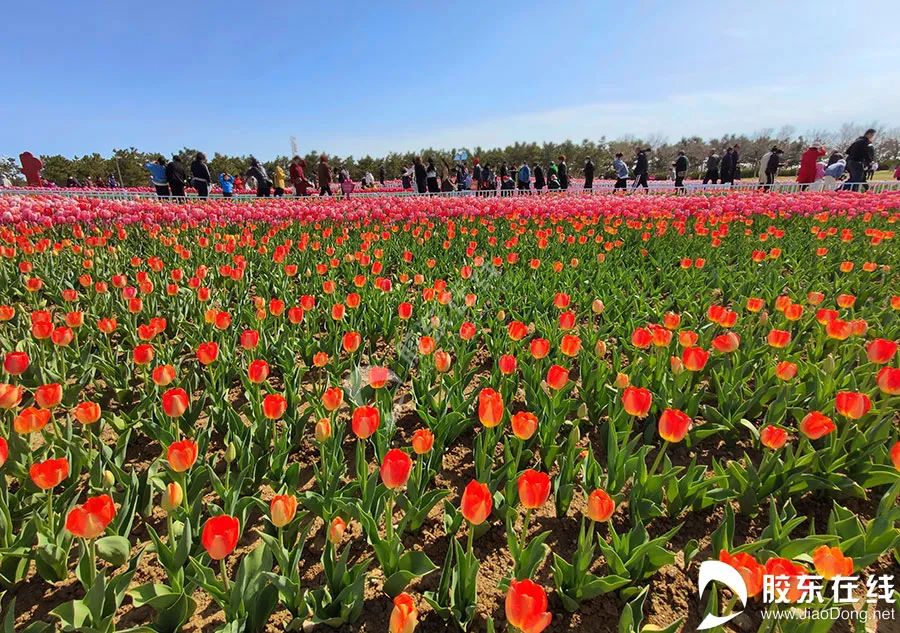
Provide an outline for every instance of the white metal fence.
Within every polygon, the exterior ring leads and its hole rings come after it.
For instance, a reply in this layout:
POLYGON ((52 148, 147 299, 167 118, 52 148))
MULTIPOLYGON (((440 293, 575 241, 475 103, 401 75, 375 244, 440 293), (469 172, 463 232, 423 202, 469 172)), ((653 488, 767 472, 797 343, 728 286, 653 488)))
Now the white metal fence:
MULTIPOLYGON (((751 182, 741 182, 733 184, 715 184, 685 183, 682 188, 676 188, 672 181, 650 181, 646 189, 629 184, 627 189, 616 191, 612 182, 596 182, 591 190, 571 188, 564 190, 531 189, 519 190, 472 190, 430 193, 418 193, 410 191, 360 191, 351 193, 349 198, 404 197, 485 197, 550 196, 635 195, 718 194, 732 192, 770 191, 777 193, 819 193, 823 191, 821 181, 808 185, 803 185, 793 182, 778 182, 768 185, 751 182)), ((9 195, 25 196, 48 195, 82 198, 86 197, 119 200, 159 199, 155 193, 123 190, 70 190, 63 188, 0 188, 0 196, 9 195)), ((874 181, 865 183, 842 183, 838 189, 873 192, 900 191, 900 181, 874 181)), ((256 195, 248 193, 225 198, 220 194, 209 195, 209 200, 229 200, 235 202, 250 202, 258 199, 256 195)), ((186 197, 193 202, 202 201, 194 193, 186 197)), ((336 192, 333 198, 337 199, 349 197, 336 192)), ((296 199, 295 196, 285 194, 284 199, 296 199)), ((307 198, 316 199, 320 197, 314 195, 307 198)))

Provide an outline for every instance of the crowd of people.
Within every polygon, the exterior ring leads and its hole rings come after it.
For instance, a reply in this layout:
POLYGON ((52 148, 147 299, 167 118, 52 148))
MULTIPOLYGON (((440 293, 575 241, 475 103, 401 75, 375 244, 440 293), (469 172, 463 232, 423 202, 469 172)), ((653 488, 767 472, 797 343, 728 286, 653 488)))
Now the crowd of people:
MULTIPOLYGON (((346 168, 332 167, 326 154, 321 154, 314 169, 310 169, 305 159, 295 155, 286 169, 278 163, 269 169, 252 157, 245 172, 212 174, 205 153, 197 152, 188 166, 178 155, 167 161, 161 156, 145 165, 158 197, 185 197, 187 187, 195 190, 198 197, 206 198, 217 183, 224 197, 254 192, 259 197, 284 196, 290 189, 295 196, 340 194, 346 198, 358 189, 369 191, 385 184, 386 175, 384 165, 379 170, 378 179, 368 170, 356 183, 346 168)), ((597 168, 589 156, 581 167, 583 181, 574 185, 565 156, 561 155, 544 166, 537 160, 510 165, 505 161, 497 165, 482 162, 475 156, 470 167, 464 159, 450 163, 441 156, 439 167, 431 157, 416 157, 399 175, 403 191, 423 194, 459 191, 475 191, 503 195, 532 191, 564 191, 576 186, 593 191, 597 168)), ((797 181, 805 190, 863 189, 877 167, 873 142, 877 132, 870 128, 843 152, 833 151, 829 154, 821 142, 813 142, 800 157, 797 181)), ((603 166, 603 173, 615 180, 614 191, 633 190, 649 188, 651 147, 635 147, 629 164, 621 152, 615 154, 611 163, 603 166)), ((742 179, 741 147, 735 143, 720 154, 713 149, 698 168, 704 184, 734 184, 742 179)), ((774 145, 759 161, 756 167, 758 183, 763 188, 773 184, 784 164, 784 151, 774 145)), ((683 191, 691 166, 685 150, 678 150, 671 163, 671 174, 676 190, 683 191)), ((119 185, 111 174, 106 185, 113 188, 119 185)), ((86 186, 70 177, 68 187, 86 186)), ((894 176, 900 180, 900 166, 894 176)))

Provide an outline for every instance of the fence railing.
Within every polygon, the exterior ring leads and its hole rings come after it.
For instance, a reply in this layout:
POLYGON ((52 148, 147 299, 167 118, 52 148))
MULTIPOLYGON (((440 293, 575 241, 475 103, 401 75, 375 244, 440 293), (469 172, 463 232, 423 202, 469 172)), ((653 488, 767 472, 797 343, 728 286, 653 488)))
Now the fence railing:
MULTIPOLYGON (((336 191, 332 198, 421 197, 497 197, 536 196, 647 195, 716 194, 735 192, 768 191, 776 193, 822 193, 823 181, 805 185, 793 182, 778 182, 770 184, 761 184, 753 182, 741 182, 733 184, 715 184, 685 183, 683 187, 677 189, 673 182, 650 181, 647 188, 635 187, 631 182, 625 190, 616 190, 612 182, 595 182, 591 190, 570 188, 565 190, 553 190, 517 189, 469 190, 431 193, 419 193, 411 191, 355 191, 348 196, 336 191)), ((124 190, 71 191, 64 188, 0 188, 0 196, 25 196, 48 195, 79 198, 85 197, 116 200, 184 200, 179 198, 161 198, 152 192, 139 192, 124 190)), ((874 181, 863 183, 840 183, 836 190, 866 191, 876 193, 888 191, 900 191, 900 181, 874 181)), ((247 193, 226 198, 219 194, 211 194, 208 200, 228 200, 238 203, 259 200, 255 194, 247 193)), ((185 197, 192 202, 203 202, 196 194, 190 194, 185 197)), ((327 196, 307 196, 308 199, 327 198, 327 196)), ((294 196, 285 194, 284 199, 298 199, 294 196)))

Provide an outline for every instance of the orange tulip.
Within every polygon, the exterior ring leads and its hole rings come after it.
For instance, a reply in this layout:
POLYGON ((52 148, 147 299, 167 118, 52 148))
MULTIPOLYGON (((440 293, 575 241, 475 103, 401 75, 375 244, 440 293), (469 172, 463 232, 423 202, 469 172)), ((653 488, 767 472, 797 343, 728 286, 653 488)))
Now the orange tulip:
POLYGON ((538 426, 538 418, 532 413, 524 411, 519 411, 511 417, 511 426, 514 435, 521 440, 526 441, 532 437, 536 431, 538 426))
POLYGON ((340 544, 347 525, 345 521, 340 517, 334 517, 329 525, 328 534, 328 540, 332 545, 336 545, 340 544))
POLYGON ((784 348, 791 342, 791 332, 776 329, 772 329, 769 333, 767 339, 770 346, 774 348, 784 348))
POLYGON ((686 347, 682 353, 682 361, 684 369, 691 371, 702 371, 707 363, 709 356, 709 352, 704 349, 697 347, 686 347))
POLYGON ((171 468, 176 472, 184 472, 191 468, 196 461, 198 456, 198 444, 189 438, 181 441, 172 442, 167 449, 167 460, 171 468))
POLYGON ((235 549, 239 536, 240 530, 240 523, 237 518, 227 515, 220 515, 211 518, 206 521, 202 530, 201 542, 212 560, 222 560, 235 549))
POLYGON ((32 407, 26 407, 14 418, 13 425, 15 431, 20 434, 24 434, 34 432, 38 432, 44 428, 49 422, 51 417, 50 411, 45 409, 39 409, 32 407))
POLYGON ((380 414, 377 408, 365 405, 355 409, 352 415, 351 424, 354 434, 360 439, 366 439, 376 432, 380 423, 380 414))
POLYGON ((800 431, 810 439, 813 440, 818 439, 833 432, 836 428, 832 420, 818 411, 812 411, 803 418, 799 425, 800 431))
POLYGON ((773 450, 778 450, 784 446, 788 438, 787 432, 785 430, 775 426, 770 425, 763 428, 760 432, 760 441, 763 446, 773 450))
POLYGON ((219 350, 218 344, 214 342, 204 342, 199 345, 196 352, 196 355, 200 363, 204 365, 209 365, 214 362, 215 362, 218 356, 219 350))
POLYGON ((259 332, 255 330, 249 329, 243 331, 240 336, 240 346, 246 350, 251 350, 257 348, 259 341, 259 332))
POLYGON ((265 360, 257 359, 250 362, 248 366, 248 378, 250 382, 258 384, 264 382, 268 378, 270 371, 269 365, 265 360))
POLYGON ((536 337, 531 340, 529 344, 529 350, 533 358, 538 359, 543 359, 548 355, 550 347, 550 343, 547 339, 536 337))
POLYGON ((322 401, 324 408, 328 411, 335 411, 342 405, 344 392, 340 387, 331 387, 326 389, 322 397, 322 401))
POLYGON ((866 415, 871 408, 871 401, 865 393, 847 391, 837 392, 835 399, 835 409, 842 415, 851 419, 859 419, 866 415))
POLYGON ((632 345, 640 349, 646 349, 650 347, 653 341, 653 337, 650 331, 645 328, 636 328, 632 333, 631 339, 632 345))
POLYGON ((615 511, 615 505, 614 501, 608 493, 601 489, 596 489, 588 495, 586 514, 590 520, 597 522, 606 522, 611 518, 615 511))
POLYGON ((491 388, 483 388, 479 394, 478 414, 480 422, 486 427, 491 428, 499 425, 502 421, 504 413, 504 404, 500 393, 491 388))
POLYGON ((466 487, 461 499, 461 511, 466 520, 473 525, 479 525, 485 521, 491 513, 493 504, 491 492, 486 484, 473 480, 466 487))
POLYGON ((435 368, 438 372, 443 373, 449 371, 451 364, 451 357, 449 353, 442 350, 437 350, 434 355, 434 360, 435 368))
POLYGON ((814 550, 812 554, 812 559, 817 572, 827 581, 837 576, 844 577, 853 575, 853 562, 851 558, 844 556, 839 547, 830 547, 826 545, 821 545, 814 550))
POLYGON ((411 443, 413 449, 416 454, 421 455, 425 454, 431 451, 434 441, 434 434, 428 429, 422 429, 417 429, 412 436, 411 443))
POLYGON ((622 398, 623 407, 628 414, 635 417, 642 418, 646 417, 649 411, 652 401, 652 394, 646 388, 629 386, 625 388, 622 398))
POLYGON ((176 377, 176 369, 171 365, 166 364, 155 367, 152 373, 152 380, 157 386, 164 387, 172 383, 176 377))
POLYGON ((87 425, 92 424, 98 421, 101 415, 101 409, 98 403, 86 401, 77 405, 73 411, 73 414, 76 419, 83 424, 87 425))
POLYGON ((69 512, 66 518, 65 527, 74 536, 88 540, 96 538, 103 534, 115 516, 116 510, 112 498, 108 495, 104 494, 94 497, 88 498, 84 504, 73 507, 69 512))
POLYGON ((298 503, 296 498, 292 495, 275 495, 270 502, 270 513, 272 524, 279 528, 286 525, 292 521, 296 513, 298 503))
POLYGON ((549 497, 551 486, 550 477, 545 473, 531 469, 527 469, 518 477, 517 486, 519 500, 522 506, 527 509, 536 509, 545 503, 549 497))
POLYGON ((513 579, 510 583, 505 603, 505 612, 508 623, 522 633, 540 633, 549 626, 552 616, 547 610, 548 602, 546 593, 542 587, 528 579, 520 581, 513 579))
POLYGON ((462 340, 467 341, 471 340, 475 336, 476 332, 476 328, 472 323, 468 322, 463 322, 460 327, 459 335, 462 340))
POLYGON ((406 485, 410 475, 412 467, 412 459, 403 451, 399 449, 391 449, 385 455, 380 468, 380 474, 383 482, 388 489, 395 490, 401 488, 406 485))
POLYGON ((326 418, 322 418, 317 421, 314 431, 315 440, 321 443, 326 441, 332 436, 332 431, 330 421, 326 418))
POLYGON ((404 592, 396 596, 393 601, 394 606, 390 616, 389 627, 389 633, 413 633, 417 625, 418 619, 418 611, 412 597, 408 594, 404 592))
POLYGON ((42 462, 36 462, 30 467, 29 472, 30 477, 36 486, 44 490, 49 490, 56 486, 69 476, 69 463, 67 458, 63 458, 49 459, 42 462))
POLYGON ((0 409, 10 410, 19 405, 23 394, 22 388, 12 384, 0 383, 0 409))
POLYGON ((369 386, 375 389, 381 389, 386 385, 390 377, 390 373, 387 367, 373 366, 369 368, 368 377, 369 386))
POLYGON ((757 562, 751 555, 744 552, 732 554, 723 549, 719 552, 719 560, 731 566, 741 575, 747 589, 748 597, 754 597, 760 594, 763 588, 765 571, 765 567, 757 562))
POLYGON ((571 357, 577 356, 581 348, 581 339, 575 335, 564 335, 561 340, 560 345, 560 351, 565 355, 571 357))
POLYGON ((52 409, 60 404, 63 394, 61 385, 57 383, 51 383, 37 387, 34 394, 35 401, 40 408, 47 409, 52 409))
POLYGON ((361 343, 361 336, 359 333, 351 331, 344 334, 342 338, 342 345, 344 350, 349 353, 355 352, 359 347, 361 343))
POLYGON ((189 398, 185 390, 181 388, 173 388, 165 392, 162 396, 162 407, 165 414, 170 417, 175 418, 182 416, 187 410, 190 404, 189 398))
POLYGON ((765 562, 765 575, 785 578, 786 588, 786 597, 789 602, 796 602, 804 593, 799 587, 799 578, 808 574, 806 568, 787 559, 781 558, 771 558, 765 562))
POLYGON ((669 442, 676 443, 682 441, 688 432, 692 427, 692 421, 690 417, 682 411, 675 409, 667 408, 663 412, 658 421, 658 431, 660 436, 665 440, 669 442))
POLYGON ((166 513, 170 514, 182 504, 184 495, 181 485, 177 482, 170 482, 167 485, 162 495, 161 506, 166 513))
POLYGON ((527 326, 523 323, 518 321, 514 321, 509 324, 507 328, 508 334, 511 339, 515 341, 521 340, 527 333, 527 326))
POLYGON ((878 373, 876 377, 876 383, 881 391, 888 395, 900 395, 900 368, 888 367, 883 367, 878 373))
POLYGON ((738 349, 740 342, 740 338, 735 332, 728 332, 728 333, 717 336, 712 341, 713 348, 722 353, 730 353, 738 349))

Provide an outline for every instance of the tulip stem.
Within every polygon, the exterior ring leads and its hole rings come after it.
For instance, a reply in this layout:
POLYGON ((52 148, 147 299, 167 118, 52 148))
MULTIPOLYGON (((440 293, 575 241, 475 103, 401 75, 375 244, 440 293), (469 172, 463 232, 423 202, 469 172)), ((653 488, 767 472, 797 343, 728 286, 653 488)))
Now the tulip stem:
POLYGON ((393 538, 393 519, 394 497, 393 491, 390 491, 386 502, 385 519, 385 527, 386 539, 389 543, 393 538))
POLYGON ((95 539, 91 539, 87 541, 87 549, 89 560, 89 580, 87 589, 90 589, 94 584, 96 576, 96 560, 95 539))
POLYGON ((473 554, 473 550, 474 530, 475 526, 471 523, 469 523, 469 527, 467 537, 467 552, 471 557, 473 554))
POLYGON ((47 496, 48 523, 48 524, 51 535, 55 536, 54 527, 54 519, 53 496, 53 489, 49 488, 47 496))
POLYGON ((664 456, 670 443, 671 442, 665 441, 663 445, 659 451, 656 458, 648 472, 647 479, 651 478, 655 473, 661 464, 664 456))
POLYGON ((223 582, 225 591, 228 592, 230 589, 230 584, 229 580, 224 559, 220 559, 219 563, 220 567, 220 572, 221 578, 223 582))
POLYGON ((522 532, 520 542, 519 553, 520 557, 526 546, 528 530, 531 516, 531 509, 527 509, 524 516, 522 532))

